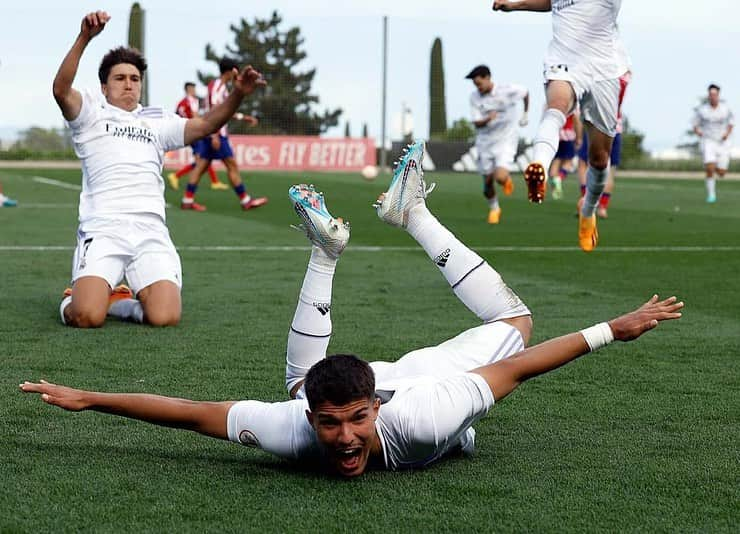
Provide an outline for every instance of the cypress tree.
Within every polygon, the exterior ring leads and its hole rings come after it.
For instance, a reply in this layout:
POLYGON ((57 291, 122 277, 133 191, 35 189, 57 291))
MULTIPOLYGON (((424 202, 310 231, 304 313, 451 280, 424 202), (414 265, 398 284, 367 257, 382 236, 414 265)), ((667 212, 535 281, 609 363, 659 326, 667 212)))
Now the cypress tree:
MULTIPOLYGON (((129 21, 128 46, 136 49, 145 55, 145 40, 144 35, 145 31, 144 24, 144 11, 137 1, 132 6, 129 21)), ((146 107, 149 101, 148 96, 148 89, 147 76, 145 75, 142 80, 142 85, 141 104, 146 107)))
POLYGON ((429 139, 438 139, 443 138, 447 129, 444 72, 442 56, 442 44, 440 38, 435 38, 431 51, 430 74, 429 89, 430 93, 429 134, 429 139))

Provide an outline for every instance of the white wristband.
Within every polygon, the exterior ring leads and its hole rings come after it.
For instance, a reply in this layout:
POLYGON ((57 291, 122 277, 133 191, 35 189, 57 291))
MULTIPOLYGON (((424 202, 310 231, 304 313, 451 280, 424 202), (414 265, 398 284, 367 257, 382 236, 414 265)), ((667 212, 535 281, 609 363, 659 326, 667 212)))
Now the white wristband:
POLYGON ((602 322, 593 326, 580 331, 589 347, 590 351, 594 351, 605 346, 614 340, 614 336, 610 326, 606 322, 602 322))

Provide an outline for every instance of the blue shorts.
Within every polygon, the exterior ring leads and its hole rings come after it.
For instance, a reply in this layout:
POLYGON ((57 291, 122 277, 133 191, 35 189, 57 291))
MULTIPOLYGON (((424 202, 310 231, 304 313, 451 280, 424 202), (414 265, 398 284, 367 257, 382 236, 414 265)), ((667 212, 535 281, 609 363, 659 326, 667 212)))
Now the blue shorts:
POLYGON ((219 150, 213 150, 211 143, 211 138, 207 137, 196 141, 194 148, 194 153, 200 157, 207 160, 222 160, 233 157, 233 152, 227 136, 219 136, 221 141, 219 150))
MULTIPOLYGON (((622 137, 621 133, 617 133, 613 140, 610 157, 610 162, 611 166, 618 167, 621 162, 621 157, 622 137)), ((583 161, 588 161, 588 137, 584 132, 582 144, 578 152, 579 159, 583 161)))
POLYGON ((554 157, 563 160, 568 160, 572 159, 575 155, 575 141, 568 141, 560 140, 557 151, 554 157))

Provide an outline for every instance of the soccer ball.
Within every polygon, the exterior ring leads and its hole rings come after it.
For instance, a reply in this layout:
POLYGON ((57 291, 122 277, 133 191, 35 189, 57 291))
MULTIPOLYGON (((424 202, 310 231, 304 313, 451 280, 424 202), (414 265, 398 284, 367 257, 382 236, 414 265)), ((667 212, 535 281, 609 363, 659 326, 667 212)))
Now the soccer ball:
POLYGON ((378 177, 378 168, 373 165, 367 165, 362 169, 361 174, 365 180, 371 181, 378 177))

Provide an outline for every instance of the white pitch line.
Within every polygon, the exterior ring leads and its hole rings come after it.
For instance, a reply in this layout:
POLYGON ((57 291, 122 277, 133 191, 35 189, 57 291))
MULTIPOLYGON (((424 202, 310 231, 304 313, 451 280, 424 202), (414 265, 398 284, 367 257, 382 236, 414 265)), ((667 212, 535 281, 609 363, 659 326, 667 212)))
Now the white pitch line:
MULTIPOLYGON (((597 252, 624 252, 628 253, 637 252, 731 252, 740 251, 740 246, 606 246, 597 248, 597 252)), ((234 246, 217 246, 185 246, 177 247, 178 251, 191 252, 282 252, 309 251, 311 246, 260 246, 256 245, 234 246)), ((472 247, 475 251, 488 252, 571 252, 579 251, 579 247, 559 246, 484 246, 480 247, 472 247)), ((71 246, 45 245, 32 245, 4 246, 0 245, 0 252, 18 252, 71 251, 75 248, 71 246)), ((349 246, 347 252, 421 252, 420 247, 406 246, 360 246, 349 246)))
POLYGON ((78 206, 76 204, 66 203, 22 203, 17 206, 17 208, 36 209, 48 209, 46 208, 55 209, 60 209, 64 208, 66 209, 75 208, 78 206))
POLYGON ((77 191, 81 191, 81 186, 62 181, 39 176, 33 176, 32 179, 35 182, 58 187, 77 191))

